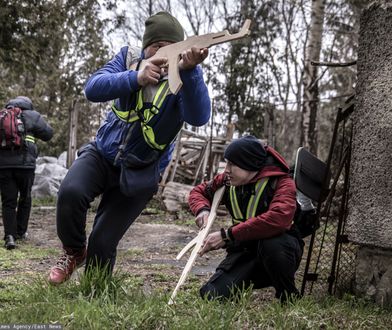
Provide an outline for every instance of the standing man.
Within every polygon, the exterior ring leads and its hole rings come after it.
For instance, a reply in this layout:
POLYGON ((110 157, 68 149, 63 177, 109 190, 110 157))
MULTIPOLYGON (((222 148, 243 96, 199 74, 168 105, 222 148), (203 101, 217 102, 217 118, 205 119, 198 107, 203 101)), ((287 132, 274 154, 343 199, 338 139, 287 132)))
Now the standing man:
POLYGON ((217 175, 212 181, 203 183, 195 187, 190 193, 189 204, 192 211, 196 216, 196 223, 200 228, 206 224, 214 193, 220 186, 227 186, 222 200, 233 218, 233 226, 208 234, 200 253, 201 255, 210 251, 222 248, 227 249, 227 255, 217 268, 216 272, 200 290, 201 296, 208 299, 221 298, 229 298, 238 291, 249 287, 262 288, 271 286, 275 288, 277 297, 283 302, 292 297, 300 296, 296 288, 294 276, 301 260, 304 244, 292 222, 296 208, 296 188, 294 182, 288 174, 289 169, 284 159, 271 147, 264 147, 258 139, 252 136, 246 136, 230 143, 225 151, 224 156, 227 162, 224 173, 217 175))
POLYGON ((15 240, 27 238, 27 230, 31 207, 31 191, 34 180, 34 175, 38 150, 34 140, 37 138, 48 142, 53 136, 53 130, 45 121, 42 117, 34 108, 32 102, 28 97, 23 96, 20 96, 7 102, 6 108, 16 107, 22 110, 21 118, 24 128, 25 139, 23 144, 19 149, 9 148, 0 148, 0 186, 2 206, 2 213, 4 228, 5 249, 14 249, 16 246, 15 240))
POLYGON ((79 150, 79 156, 73 164, 60 187, 57 206, 57 231, 63 246, 64 252, 50 272, 49 283, 58 284, 67 280, 76 268, 86 262, 86 270, 92 267, 102 269, 107 266, 110 274, 115 263, 117 245, 129 227, 141 212, 157 190, 160 175, 168 163, 172 152, 172 142, 181 128, 184 121, 195 126, 204 125, 210 118, 210 100, 199 64, 208 56, 208 50, 193 47, 182 54, 179 66, 183 86, 177 95, 171 94, 168 85, 165 65, 168 58, 151 58, 160 48, 184 39, 184 31, 177 19, 167 12, 160 12, 146 19, 141 52, 134 47, 123 47, 114 58, 90 77, 85 88, 86 97, 92 102, 105 102, 114 100, 105 121, 97 132, 96 141, 79 150), (102 195, 95 218, 92 231, 87 242, 85 229, 86 223, 86 214, 90 204, 98 195, 102 195))

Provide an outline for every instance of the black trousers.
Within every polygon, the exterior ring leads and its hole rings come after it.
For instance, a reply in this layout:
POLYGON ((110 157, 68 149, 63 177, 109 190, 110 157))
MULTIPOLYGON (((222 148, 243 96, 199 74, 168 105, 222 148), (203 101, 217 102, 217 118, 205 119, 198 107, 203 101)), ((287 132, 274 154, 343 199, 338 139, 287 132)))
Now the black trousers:
POLYGON ((216 272, 200 290, 201 296, 209 299, 220 298, 228 298, 232 297, 240 290, 249 288, 252 285, 254 289, 274 286, 276 293, 276 297, 283 302, 288 298, 292 296, 300 296, 295 284, 295 273, 299 266, 302 257, 303 247, 303 242, 292 235, 285 234, 269 239, 265 239, 255 242, 255 247, 250 249, 237 249, 237 251, 229 251, 226 257, 217 268, 216 272))
POLYGON ((15 237, 23 235, 27 231, 31 208, 31 191, 35 176, 34 169, 13 169, 0 169, 0 186, 2 206, 2 213, 4 229, 4 236, 11 235, 15 237))
POLYGON ((74 249, 80 249, 86 247, 86 215, 91 203, 95 197, 102 195, 96 214, 92 230, 88 239, 86 269, 91 266, 97 266, 102 267, 107 265, 110 272, 115 265, 117 247, 120 240, 133 222, 145 207, 152 195, 146 196, 142 195, 130 198, 121 193, 119 185, 119 179, 120 171, 104 159, 97 151, 94 146, 90 144, 80 151, 79 156, 72 165, 61 184, 58 195, 57 208, 57 233, 64 247, 74 249))

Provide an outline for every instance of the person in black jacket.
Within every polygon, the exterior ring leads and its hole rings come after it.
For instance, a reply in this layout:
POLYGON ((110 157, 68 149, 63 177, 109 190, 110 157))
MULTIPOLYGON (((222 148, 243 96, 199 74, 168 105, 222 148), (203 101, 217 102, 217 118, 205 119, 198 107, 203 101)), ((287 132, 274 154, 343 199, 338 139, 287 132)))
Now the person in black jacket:
POLYGON ((6 107, 14 106, 19 107, 22 111, 22 122, 23 120, 26 135, 24 145, 21 149, 14 150, 8 149, 0 149, 0 187, 2 206, 2 214, 4 230, 5 249, 12 249, 16 248, 15 239, 25 239, 27 236, 27 230, 31 207, 31 191, 34 180, 34 175, 38 150, 35 142, 36 137, 44 141, 49 141, 53 135, 53 131, 40 114, 33 107, 32 101, 28 97, 22 96, 18 96, 7 103, 6 107))

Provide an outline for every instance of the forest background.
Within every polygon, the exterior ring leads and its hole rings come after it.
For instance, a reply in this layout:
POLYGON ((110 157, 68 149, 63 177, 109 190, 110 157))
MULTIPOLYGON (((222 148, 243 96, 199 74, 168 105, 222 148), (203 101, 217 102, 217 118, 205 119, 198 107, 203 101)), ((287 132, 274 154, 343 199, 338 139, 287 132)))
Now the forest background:
POLYGON ((18 95, 27 95, 54 128, 55 135, 50 144, 40 144, 41 154, 55 156, 68 149, 69 121, 70 113, 78 108, 78 146, 91 140, 109 108, 108 104, 94 104, 87 101, 83 93, 84 84, 89 75, 109 60, 125 44, 141 46, 145 18, 161 10, 167 10, 180 19, 187 36, 216 32, 226 29, 231 33, 238 32, 246 18, 252 19, 251 36, 233 43, 213 47, 203 68, 213 102, 213 115, 208 126, 198 129, 198 133, 209 135, 224 135, 227 124, 235 124, 237 135, 249 133, 266 140, 292 161, 297 147, 305 146, 322 158, 326 158, 337 108, 353 95, 356 81, 356 64, 360 12, 369 1, 359 0, 272 0, 247 0, 235 1, 213 0, 173 0, 157 1, 125 0, 121 1, 105 0, 33 0, 0 0, 0 104, 4 105, 7 100, 18 95), (335 66, 314 66, 310 61, 335 63, 335 66), (352 63, 346 67, 341 63, 352 63))

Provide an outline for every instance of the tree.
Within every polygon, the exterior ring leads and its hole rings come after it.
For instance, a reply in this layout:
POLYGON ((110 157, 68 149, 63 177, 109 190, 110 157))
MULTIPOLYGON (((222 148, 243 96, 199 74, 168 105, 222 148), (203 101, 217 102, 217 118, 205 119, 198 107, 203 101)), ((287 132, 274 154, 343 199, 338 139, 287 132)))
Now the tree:
POLYGON ((268 118, 272 118, 269 126, 276 125, 276 141, 275 145, 288 159, 292 159, 294 155, 294 151, 298 147, 301 128, 302 99, 303 59, 304 50, 307 40, 307 35, 305 27, 305 21, 304 0, 290 0, 292 1, 281 0, 276 8, 276 15, 281 23, 281 27, 278 31, 278 36, 270 40, 273 47, 266 47, 267 59, 265 64, 268 68, 269 78, 272 82, 273 87, 271 96, 269 94, 268 102, 272 104, 269 111, 268 118))
POLYGON ((0 16, 0 101, 4 103, 9 98, 19 94, 28 94, 42 113, 46 114, 56 133, 50 147, 43 145, 45 152, 55 155, 66 149, 68 113, 75 106, 80 110, 79 141, 84 142, 94 135, 100 122, 104 106, 88 103, 83 96, 83 85, 88 76, 108 59, 108 52, 104 43, 109 35, 121 34, 128 44, 141 44, 145 18, 161 10, 168 10, 181 20, 187 35, 202 34, 227 29, 232 33, 237 32, 247 17, 252 20, 250 37, 233 43, 220 45, 211 49, 209 58, 202 66, 214 100, 215 131, 222 133, 220 126, 235 122, 239 134, 251 133, 266 139, 290 159, 295 147, 300 145, 300 134, 303 124, 305 133, 301 140, 313 141, 313 151, 321 144, 323 153, 328 142, 330 126, 335 117, 333 111, 338 101, 321 101, 351 93, 355 78, 355 67, 329 69, 323 68, 320 75, 316 67, 310 65, 310 60, 342 61, 355 59, 359 4, 367 1, 336 1, 284 0, 275 1, 247 0, 239 2, 219 0, 197 1, 172 0, 143 2, 139 0, 125 1, 127 10, 120 11, 121 6, 111 0, 104 1, 106 19, 101 18, 102 9, 98 0, 54 0, 50 2, 39 0, 32 2, 25 0, 0 0, 1 9, 0 16), (322 10, 325 23, 313 31, 307 21, 312 15, 309 11, 310 5, 316 3, 327 6, 322 10), (322 44, 314 42, 323 35, 322 44), (318 129, 322 132, 318 138, 318 129))
POLYGON ((107 52, 103 44, 101 33, 104 22, 98 19, 100 8, 99 2, 95 0, 84 0, 80 1, 64 0, 50 1, 38 0, 33 2, 21 0, 1 0, 0 28, 1 34, 0 57, 1 80, 0 85, 0 100, 3 104, 7 99, 22 94, 31 97, 35 106, 42 114, 46 115, 49 122, 53 127, 55 134, 50 144, 39 145, 45 154, 57 155, 66 149, 68 130, 68 110, 72 105, 77 103, 81 104, 81 142, 87 142, 91 133, 91 127, 97 120, 92 107, 83 102, 83 86, 87 77, 107 59, 107 52))
POLYGON ((243 1, 234 9, 223 7, 225 23, 228 30, 234 33, 239 30, 246 18, 252 19, 251 35, 232 44, 225 56, 224 61, 220 63, 217 71, 221 73, 223 80, 218 77, 212 81, 215 90, 222 90, 216 99, 219 112, 225 115, 229 124, 236 118, 236 126, 240 134, 247 133, 262 137, 264 129, 264 112, 271 109, 271 103, 265 101, 273 87, 267 76, 267 70, 265 65, 267 58, 265 49, 271 46, 271 42, 276 36, 280 25, 275 16, 276 2, 272 1, 250 1, 243 1))
POLYGON ((318 129, 318 154, 326 158, 332 133, 331 125, 335 120, 338 107, 341 107, 347 98, 355 93, 355 89, 357 78, 357 68, 355 64, 357 59, 358 47, 359 20, 361 12, 367 5, 369 1, 363 0, 352 0, 341 2, 328 2, 325 13, 324 38, 322 53, 322 62, 332 63, 351 64, 347 66, 321 66, 322 74, 322 79, 319 80, 319 90, 321 95, 319 116, 317 121, 318 129))
POLYGON ((306 48, 304 72, 303 108, 302 113, 302 127, 301 144, 305 147, 309 149, 312 153, 317 154, 317 126, 316 126, 319 101, 318 76, 317 77, 318 67, 311 64, 311 61, 319 61, 320 57, 322 42, 324 18, 325 0, 313 0, 312 3, 311 20, 309 28, 309 39, 306 48))

